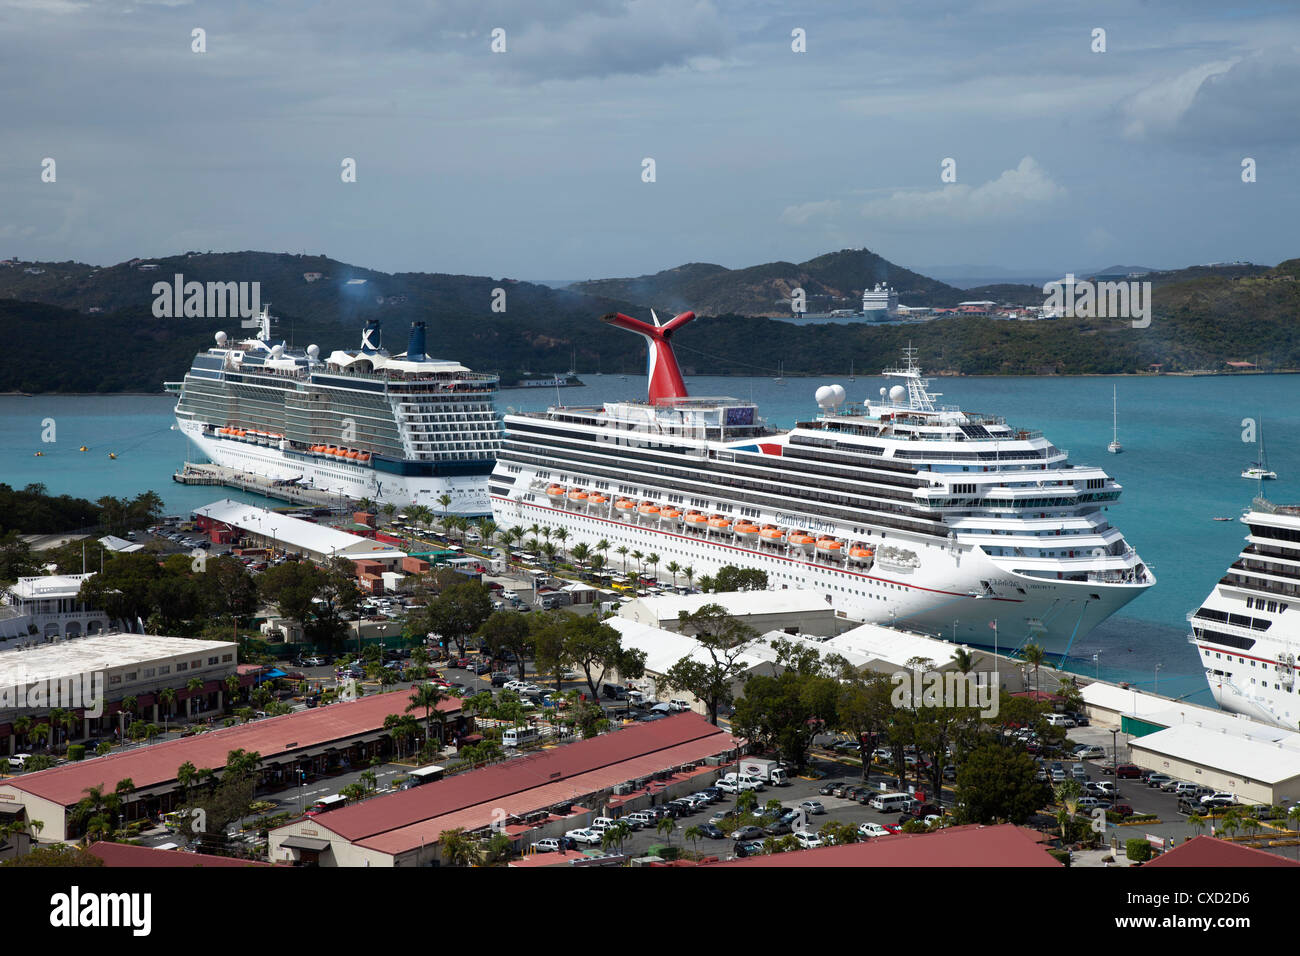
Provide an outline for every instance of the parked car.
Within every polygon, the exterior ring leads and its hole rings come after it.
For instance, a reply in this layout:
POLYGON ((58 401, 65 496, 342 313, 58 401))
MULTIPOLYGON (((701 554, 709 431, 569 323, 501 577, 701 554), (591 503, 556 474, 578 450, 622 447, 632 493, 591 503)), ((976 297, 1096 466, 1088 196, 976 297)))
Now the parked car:
POLYGON ((1079 809, 1088 810, 1098 807, 1110 807, 1109 801, 1103 799, 1095 796, 1085 796, 1078 799, 1077 806, 1079 809))
POLYGON ((762 828, 765 834, 771 836, 781 836, 792 832, 792 828, 790 823, 783 819, 778 819, 762 828))
POLYGON ((1121 779, 1136 779, 1141 777, 1142 773, 1141 769, 1133 764, 1120 764, 1115 769, 1115 775, 1121 779))
POLYGON ((844 785, 842 781, 828 781, 821 786, 818 791, 820 795, 833 795, 835 789, 840 788, 844 785))
POLYGON ((890 834, 881 824, 869 821, 860 824, 857 831, 860 836, 868 838, 885 836, 890 834))
POLYGON ((596 830, 588 828, 582 828, 565 832, 565 836, 579 843, 590 845, 600 845, 602 838, 601 833, 596 830))
POLYGON ((711 839, 721 839, 725 837, 725 833, 714 823, 698 824, 698 828, 705 837, 711 839))
POLYGON ((1106 757, 1106 752, 1102 747, 1094 745, 1080 745, 1075 752, 1075 759, 1096 759, 1106 757))
POLYGON ((801 848, 817 848, 826 845, 820 835, 809 830, 801 830, 795 833, 795 838, 801 848))
POLYGON ((1126 817, 1133 816, 1135 811, 1131 805, 1126 803, 1115 803, 1110 807, 1110 811, 1115 813, 1121 817, 1126 817))
POLYGON ((826 812, 824 807, 820 801, 810 799, 804 801, 799 804, 800 809, 811 815, 818 815, 826 812))
POLYGON ((1112 781, 1098 781, 1096 784, 1096 792, 1105 796, 1114 796, 1118 794, 1118 785, 1112 781))
POLYGON ((738 828, 732 833, 733 838, 740 841, 760 839, 765 835, 762 829, 756 826, 751 825, 747 825, 738 828))
POLYGON ((8 756, 8 763, 11 770, 20 771, 24 769, 27 761, 32 758, 32 754, 23 752, 8 756))
POLYGON ((532 844, 535 852, 560 852, 562 845, 560 838, 544 838, 532 844))
POLYGON ((1147 786, 1153 788, 1161 788, 1166 783, 1174 782, 1173 778, 1167 774, 1161 773, 1152 773, 1146 779, 1147 786))

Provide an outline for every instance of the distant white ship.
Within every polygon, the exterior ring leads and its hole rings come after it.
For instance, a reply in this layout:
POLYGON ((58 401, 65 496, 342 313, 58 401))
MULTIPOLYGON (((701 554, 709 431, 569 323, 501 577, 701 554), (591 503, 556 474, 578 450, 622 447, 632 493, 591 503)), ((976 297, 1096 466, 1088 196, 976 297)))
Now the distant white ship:
POLYGON ((1263 423, 1261 417, 1259 429, 1260 458, 1241 473, 1241 478, 1256 480, 1277 480, 1277 473, 1268 469, 1263 436, 1263 423))

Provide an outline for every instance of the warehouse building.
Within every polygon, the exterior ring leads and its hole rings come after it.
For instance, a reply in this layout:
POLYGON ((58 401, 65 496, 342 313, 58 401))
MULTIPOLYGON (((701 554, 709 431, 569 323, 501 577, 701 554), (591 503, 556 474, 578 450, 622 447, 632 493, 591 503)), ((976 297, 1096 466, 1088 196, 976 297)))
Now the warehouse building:
POLYGON ((325 866, 424 866, 442 863, 441 834, 457 828, 469 833, 505 832, 522 851, 537 840, 585 826, 594 815, 628 812, 698 790, 714 781, 727 758, 736 754, 736 738, 694 714, 684 713, 659 721, 637 724, 592 738, 450 777, 298 821, 270 831, 270 861, 325 866))
POLYGON ((931 833, 904 834, 900 833, 861 842, 793 852, 754 856, 715 863, 718 867, 765 867, 769 868, 840 867, 904 868, 913 867, 1061 867, 1061 863, 1051 856, 1041 834, 1030 829, 1009 824, 989 826, 962 826, 945 828, 931 833))
POLYGON ((1300 735, 1261 725, 1262 734, 1232 733, 1225 727, 1208 727, 1186 722, 1135 738, 1129 743, 1132 760, 1138 766, 1168 774, 1176 779, 1205 785, 1215 790, 1233 794, 1239 801, 1250 804, 1285 805, 1300 800, 1300 735))
POLYGON ((651 626, 676 631, 680 630, 679 613, 693 614, 706 605, 720 605, 731 616, 761 633, 774 630, 817 635, 831 635, 837 630, 835 612, 821 593, 805 589, 704 593, 683 595, 669 594, 638 598, 623 605, 618 612, 620 617, 651 626))
MULTIPOLYGON (((409 688, 275 717, 66 764, 0 781, 0 805, 20 805, 26 821, 41 820, 40 841, 62 841, 74 836, 71 813, 90 787, 112 792, 120 781, 129 779, 134 787, 124 798, 125 819, 154 818, 175 808, 182 789, 177 779, 178 768, 187 762, 198 768, 223 769, 230 751, 241 749, 261 755, 259 788, 271 793, 301 781, 342 768, 362 766, 390 749, 390 738, 383 721, 391 714, 403 714, 412 696, 409 688)), ((438 704, 451 729, 464 730, 460 699, 452 698, 438 704)))
POLYGON ((342 531, 332 527, 274 512, 230 499, 223 499, 197 509, 193 512, 197 528, 215 542, 229 537, 231 531, 237 531, 260 546, 297 554, 318 563, 338 556, 355 562, 368 561, 389 570, 399 568, 406 555, 403 551, 372 539, 342 531))

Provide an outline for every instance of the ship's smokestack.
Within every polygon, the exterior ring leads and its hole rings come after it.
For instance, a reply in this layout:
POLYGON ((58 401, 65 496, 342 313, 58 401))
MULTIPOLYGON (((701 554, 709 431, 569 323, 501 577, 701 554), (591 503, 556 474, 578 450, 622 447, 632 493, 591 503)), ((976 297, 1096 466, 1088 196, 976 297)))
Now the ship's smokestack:
POLYGON ((687 398, 687 391, 675 358, 670 339, 675 331, 695 318, 695 312, 688 311, 677 315, 668 322, 661 325, 656 317, 653 325, 620 313, 610 313, 601 317, 602 322, 639 334, 646 340, 648 352, 647 360, 648 400, 649 404, 661 404, 676 398, 687 398))
POLYGON ((414 361, 423 361, 426 357, 425 353, 426 345, 426 327, 424 321, 416 321, 411 324, 407 352, 407 360, 414 361))
POLYGON ((372 354, 378 352, 381 346, 382 340, 380 328, 380 323, 378 319, 371 319, 366 322, 362 336, 361 353, 372 354))

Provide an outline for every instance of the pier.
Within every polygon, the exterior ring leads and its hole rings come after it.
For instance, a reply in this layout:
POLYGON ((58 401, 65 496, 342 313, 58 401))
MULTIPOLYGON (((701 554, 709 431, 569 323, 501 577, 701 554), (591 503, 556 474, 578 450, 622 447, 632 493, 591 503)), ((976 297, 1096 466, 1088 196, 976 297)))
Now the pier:
POLYGON ((296 505, 343 510, 352 510, 353 500, 346 496, 295 484, 289 484, 266 477, 215 464, 186 462, 181 470, 173 474, 173 480, 180 484, 222 486, 245 491, 288 502, 296 505))

